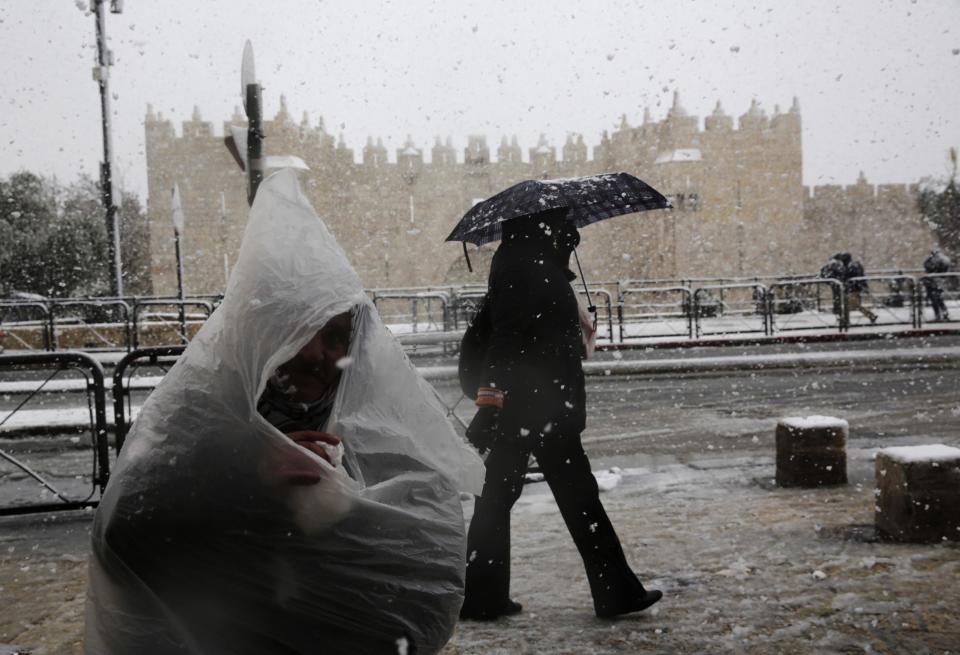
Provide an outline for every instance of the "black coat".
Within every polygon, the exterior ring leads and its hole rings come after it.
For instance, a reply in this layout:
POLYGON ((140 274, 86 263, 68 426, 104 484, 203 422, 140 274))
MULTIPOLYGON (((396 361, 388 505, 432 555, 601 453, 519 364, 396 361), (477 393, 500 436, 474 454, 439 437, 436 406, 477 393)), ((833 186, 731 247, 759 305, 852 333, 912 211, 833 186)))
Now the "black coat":
POLYGON ((851 279, 865 276, 863 265, 858 261, 853 261, 846 266, 844 281, 848 291, 855 292, 862 292, 868 290, 868 284, 866 280, 857 280, 851 279))
POLYGON ((519 238, 505 238, 492 259, 488 295, 491 330, 480 385, 494 387, 505 392, 504 406, 499 417, 504 434, 516 433, 534 436, 551 433, 578 434, 585 428, 585 400, 584 377, 581 362, 582 339, 576 295, 570 283, 572 277, 563 260, 541 235, 530 238, 522 234, 519 238))

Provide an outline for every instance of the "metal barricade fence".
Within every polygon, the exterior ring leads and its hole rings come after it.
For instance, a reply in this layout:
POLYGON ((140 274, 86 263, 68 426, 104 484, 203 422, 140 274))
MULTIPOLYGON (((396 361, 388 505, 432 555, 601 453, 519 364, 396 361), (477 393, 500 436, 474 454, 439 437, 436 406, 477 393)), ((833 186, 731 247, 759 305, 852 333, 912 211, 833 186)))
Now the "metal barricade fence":
POLYGON ((454 330, 465 329, 469 324, 480 309, 480 305, 486 295, 486 288, 481 289, 472 289, 455 293, 452 297, 450 308, 450 314, 452 321, 452 326, 454 330))
POLYGON ((396 293, 386 292, 372 292, 372 301, 384 323, 390 326, 394 334, 401 334, 406 332, 437 331, 449 331, 452 322, 448 312, 449 294, 442 292, 396 293))
POLYGON ((665 338, 682 336, 693 337, 693 324, 690 309, 692 305, 691 290, 685 287, 640 287, 622 289, 617 307, 617 315, 619 330, 619 341, 622 343, 631 338, 665 338))
POLYGON ((181 345, 189 342, 190 338, 189 324, 198 320, 202 324, 213 312, 213 304, 206 300, 183 300, 152 299, 148 300, 139 300, 134 304, 132 325, 133 349, 139 349, 143 343, 141 335, 142 330, 149 327, 153 333, 151 338, 154 342, 151 346, 181 345), (175 317, 164 313, 146 313, 145 308, 176 308, 177 312, 175 317), (188 315, 185 310, 189 307, 199 308, 202 312, 198 315, 188 315))
POLYGON ((112 350, 130 350, 131 346, 130 306, 124 301, 117 299, 70 299, 68 300, 53 300, 48 303, 52 350, 67 349, 81 349, 85 351, 112 350))
POLYGON ((18 350, 37 351, 53 351, 53 341, 50 329, 50 312, 46 304, 41 302, 3 301, 0 305, 0 345, 6 344, 6 348, 12 345, 19 346, 18 350))
POLYGON ((136 350, 129 353, 117 363, 114 371, 112 390, 116 447, 118 453, 122 447, 132 422, 134 413, 133 390, 152 390, 184 351, 186 346, 169 346, 136 350), (162 375, 138 378, 138 384, 134 384, 134 373, 145 367, 150 367, 162 375))
POLYGON ((0 463, 6 464, 0 471, 0 516, 93 507, 97 504, 109 478, 110 464, 103 369, 97 361, 88 355, 75 352, 0 355, 0 369, 3 373, 3 407, 0 411, 0 427, 3 437, 0 441, 0 463), (86 392, 88 406, 72 412, 64 408, 23 409, 34 399, 51 393, 61 394, 78 391, 86 392), (68 371, 79 373, 83 379, 65 379, 61 374, 68 371), (89 469, 78 469, 89 451, 89 469), (41 485, 40 502, 35 501, 37 489, 29 481, 41 485), (27 420, 17 422, 18 414, 27 420))
POLYGON ((819 330, 828 329, 842 331, 845 326, 845 300, 842 282, 828 278, 810 278, 776 282, 768 286, 768 320, 770 327, 770 333, 807 330, 819 330))
POLYGON ((596 308, 597 332, 598 342, 604 331, 603 328, 606 327, 606 340, 612 343, 614 342, 613 309, 613 297, 610 291, 604 288, 595 288, 591 287, 588 294, 583 288, 576 289, 577 293, 586 300, 588 298, 594 301, 596 308), (601 302, 596 302, 594 298, 600 298, 601 302))
POLYGON ((868 325, 884 326, 909 324, 914 328, 918 327, 918 302, 916 288, 916 280, 912 277, 904 275, 883 276, 879 275, 870 275, 852 278, 846 281, 845 300, 845 323, 847 328, 868 325), (852 316, 855 310, 861 316, 852 316), (852 289, 860 286, 860 290, 852 289))
POLYGON ((703 336, 760 333, 767 336, 770 331, 767 287, 759 283, 738 283, 734 284, 712 285, 697 288, 693 293, 693 307, 694 339, 703 336), (717 329, 709 330, 705 327, 711 325, 717 329))

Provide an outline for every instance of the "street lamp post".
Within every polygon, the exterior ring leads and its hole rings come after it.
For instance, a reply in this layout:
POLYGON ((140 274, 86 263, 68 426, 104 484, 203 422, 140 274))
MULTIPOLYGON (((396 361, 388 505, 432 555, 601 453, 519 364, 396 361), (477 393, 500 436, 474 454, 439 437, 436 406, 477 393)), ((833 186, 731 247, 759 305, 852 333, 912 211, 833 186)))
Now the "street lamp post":
MULTIPOLYGON (((100 175, 102 198, 106 213, 106 227, 108 239, 108 253, 111 269, 111 294, 116 297, 123 296, 122 270, 118 206, 113 187, 112 164, 112 138, 110 122, 111 111, 110 107, 109 70, 113 63, 113 53, 107 48, 106 37, 106 7, 108 0, 91 0, 91 11, 95 14, 98 58, 97 65, 93 70, 93 76, 100 88, 102 118, 104 159, 101 165, 100 175)), ((111 13, 118 14, 122 12, 123 0, 109 0, 111 13)))
POLYGON ((186 319, 184 306, 185 296, 183 279, 184 275, 183 259, 181 245, 181 237, 184 227, 185 218, 180 197, 178 184, 175 184, 172 191, 171 208, 171 217, 173 224, 175 236, 175 251, 177 262, 177 274, 179 307, 178 316, 180 328, 181 342, 187 343, 186 319))
POLYGON ((247 153, 248 191, 248 203, 252 205, 259 185, 263 178, 263 166, 262 143, 264 135, 262 129, 262 103, 261 86, 256 80, 252 42, 247 40, 243 52, 241 78, 245 112, 248 118, 247 153))

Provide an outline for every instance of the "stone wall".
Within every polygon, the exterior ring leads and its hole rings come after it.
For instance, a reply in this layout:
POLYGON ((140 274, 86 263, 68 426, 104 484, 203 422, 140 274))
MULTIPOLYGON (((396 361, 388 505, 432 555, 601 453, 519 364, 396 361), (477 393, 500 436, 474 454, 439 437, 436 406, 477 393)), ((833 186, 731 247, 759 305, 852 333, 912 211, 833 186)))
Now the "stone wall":
MULTIPOLYGON (((484 283, 492 245, 473 255, 475 273, 467 273, 460 245, 443 242, 456 222, 472 204, 524 179, 566 177, 621 170, 635 174, 672 198, 676 209, 619 217, 584 229, 580 254, 588 277, 597 280, 754 275, 817 270, 826 257, 839 249, 853 252, 869 266, 888 268, 912 263, 932 241, 915 208, 913 188, 892 186, 872 187, 863 181, 851 187, 802 187, 801 117, 797 100, 786 113, 776 108, 769 118, 756 102, 736 122, 719 106, 703 121, 684 112, 677 95, 664 120, 654 121, 647 112, 638 126, 631 126, 625 115, 618 129, 603 136, 590 154, 582 135, 570 135, 560 152, 543 138, 525 153, 516 140, 504 137, 494 150, 483 136, 471 136, 462 152, 438 138, 428 158, 411 140, 391 155, 378 139, 369 138, 358 159, 346 143, 326 132, 322 119, 312 125, 306 114, 297 124, 282 99, 279 114, 264 123, 266 155, 299 155, 311 169, 301 175, 305 192, 349 255, 367 287, 423 286, 465 282, 484 283)), ((209 293, 221 290, 240 243, 246 219, 246 180, 222 142, 229 124, 246 125, 238 110, 219 135, 196 111, 178 135, 172 123, 148 109, 145 124, 153 283, 157 294, 175 293, 176 276, 169 194, 178 183, 187 223, 183 240, 187 293, 209 293)))

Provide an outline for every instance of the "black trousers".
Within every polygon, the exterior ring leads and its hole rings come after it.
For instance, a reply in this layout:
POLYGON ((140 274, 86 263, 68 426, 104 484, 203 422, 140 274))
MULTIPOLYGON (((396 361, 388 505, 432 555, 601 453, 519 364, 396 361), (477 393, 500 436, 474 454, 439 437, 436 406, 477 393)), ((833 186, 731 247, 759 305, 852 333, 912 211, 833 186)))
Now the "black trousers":
POLYGON ((937 282, 929 279, 925 279, 924 284, 927 295, 935 314, 936 320, 948 319, 948 312, 943 297, 943 290, 937 282))
POLYGON ((599 498, 599 491, 578 433, 574 435, 551 434, 531 439, 500 434, 486 461, 486 477, 481 496, 477 497, 468 535, 466 582, 464 608, 495 611, 509 600, 510 566, 510 511, 521 493, 530 453, 535 456, 548 483, 572 538, 582 557, 597 613, 622 606, 643 593, 643 587, 627 563, 620 542, 599 498))

